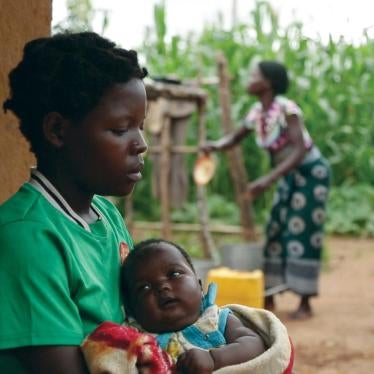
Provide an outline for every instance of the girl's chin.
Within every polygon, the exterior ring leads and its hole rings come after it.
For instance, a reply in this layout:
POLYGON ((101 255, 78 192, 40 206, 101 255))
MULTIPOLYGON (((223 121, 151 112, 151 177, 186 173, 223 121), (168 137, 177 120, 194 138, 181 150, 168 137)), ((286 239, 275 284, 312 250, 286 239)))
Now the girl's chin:
POLYGON ((121 197, 131 195, 134 190, 134 189, 136 182, 130 182, 132 183, 127 182, 126 185, 122 186, 122 188, 118 189, 117 187, 114 191, 114 189, 109 193, 104 194, 102 195, 110 196, 114 196, 121 197))
POLYGON ((122 192, 122 196, 128 196, 132 194, 134 190, 135 186, 135 182, 136 183, 135 181, 132 186, 128 186, 125 188, 123 194, 122 192))

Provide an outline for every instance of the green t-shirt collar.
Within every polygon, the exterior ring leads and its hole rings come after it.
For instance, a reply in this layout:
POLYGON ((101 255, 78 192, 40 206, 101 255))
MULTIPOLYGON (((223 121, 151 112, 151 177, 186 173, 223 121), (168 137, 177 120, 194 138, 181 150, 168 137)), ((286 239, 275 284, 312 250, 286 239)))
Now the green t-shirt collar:
MULTIPOLYGON (((74 211, 68 203, 58 191, 46 177, 39 171, 35 168, 32 168, 29 183, 43 195, 51 205, 52 205, 69 219, 79 225, 83 227, 86 231, 91 232, 91 230, 88 223, 74 211)), ((91 203, 91 208, 97 216, 100 221, 101 219, 101 214, 98 209, 91 203)))

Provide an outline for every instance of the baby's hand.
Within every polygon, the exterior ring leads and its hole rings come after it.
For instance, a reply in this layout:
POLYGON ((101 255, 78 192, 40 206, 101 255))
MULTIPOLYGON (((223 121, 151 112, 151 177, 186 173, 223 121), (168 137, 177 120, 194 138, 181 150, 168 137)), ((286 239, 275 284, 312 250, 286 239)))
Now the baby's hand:
POLYGON ((192 349, 185 352, 178 357, 178 360, 176 365, 178 373, 189 374, 211 374, 214 369, 214 362, 212 357, 209 352, 204 350, 198 349, 192 349))

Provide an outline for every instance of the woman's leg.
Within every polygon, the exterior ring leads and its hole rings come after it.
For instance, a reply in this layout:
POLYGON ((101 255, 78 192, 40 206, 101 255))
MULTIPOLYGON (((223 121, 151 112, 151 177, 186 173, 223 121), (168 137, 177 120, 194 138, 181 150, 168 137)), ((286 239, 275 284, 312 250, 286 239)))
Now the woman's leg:
POLYGON ((274 311, 275 309, 275 304, 274 297, 272 294, 271 296, 267 296, 265 297, 264 308, 270 311, 274 311))
POLYGON ((295 175, 295 181, 287 217, 288 229, 286 236, 287 259, 286 264, 286 277, 289 288, 300 296, 300 302, 298 307, 290 316, 297 319, 306 318, 312 316, 312 310, 309 298, 318 294, 318 286, 323 238, 323 226, 325 215, 325 206, 329 184, 329 168, 321 159, 308 165, 304 165, 299 168, 295 175))
POLYGON ((313 316, 313 311, 310 302, 310 296, 305 296, 305 295, 300 297, 300 303, 298 307, 294 312, 290 313, 289 317, 296 320, 305 319, 309 318, 313 316))
MULTIPOLYGON (((288 192, 286 181, 283 177, 278 183, 274 198, 269 220, 266 229, 266 243, 264 249, 264 264, 265 288, 267 289, 281 285, 285 283, 285 266, 284 262, 285 256, 285 247, 282 239, 283 235, 287 208, 288 192)), ((272 311, 275 310, 275 297, 273 295, 265 297, 264 303, 265 308, 272 311)))

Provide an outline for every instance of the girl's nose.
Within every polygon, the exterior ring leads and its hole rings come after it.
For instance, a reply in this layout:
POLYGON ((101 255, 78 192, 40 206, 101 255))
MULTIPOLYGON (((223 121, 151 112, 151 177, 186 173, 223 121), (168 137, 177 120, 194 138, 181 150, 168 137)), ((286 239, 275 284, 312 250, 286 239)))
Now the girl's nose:
POLYGON ((147 144, 140 130, 136 138, 136 139, 133 140, 132 145, 132 152, 134 152, 136 154, 140 154, 145 153, 148 147, 147 148, 147 144))
POLYGON ((135 153, 138 154, 142 154, 146 152, 147 148, 147 144, 144 142, 140 143, 136 143, 135 148, 135 153))

